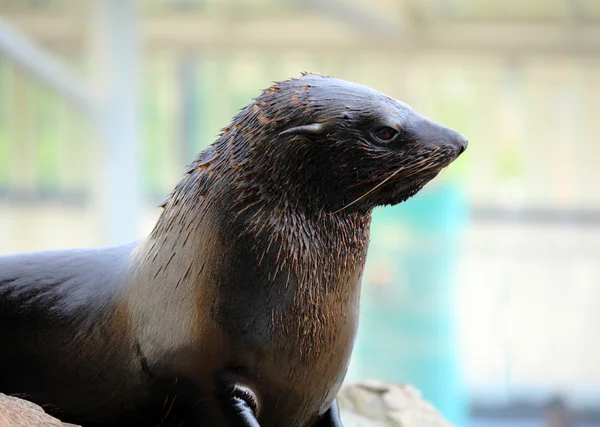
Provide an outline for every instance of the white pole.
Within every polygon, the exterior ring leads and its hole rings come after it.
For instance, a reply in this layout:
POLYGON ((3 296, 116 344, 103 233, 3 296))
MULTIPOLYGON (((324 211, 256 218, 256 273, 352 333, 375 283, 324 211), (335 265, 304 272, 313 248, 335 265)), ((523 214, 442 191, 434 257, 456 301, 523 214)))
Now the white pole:
POLYGON ((138 46, 135 4, 135 0, 97 0, 92 9, 93 33, 93 62, 96 84, 103 102, 99 117, 99 122, 103 149, 101 162, 106 166, 100 170, 96 190, 100 199, 97 206, 100 210, 102 237, 105 244, 120 244, 138 239, 140 230, 141 198, 139 182, 139 168, 137 147, 138 139, 137 106, 138 98, 138 46))

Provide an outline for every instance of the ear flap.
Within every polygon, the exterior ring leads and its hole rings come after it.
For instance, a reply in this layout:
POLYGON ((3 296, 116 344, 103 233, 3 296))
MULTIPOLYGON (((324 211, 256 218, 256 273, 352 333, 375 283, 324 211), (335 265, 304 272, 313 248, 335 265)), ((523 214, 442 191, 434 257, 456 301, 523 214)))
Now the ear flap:
POLYGON ((288 129, 280 133, 279 132, 279 136, 292 135, 314 135, 312 136, 320 135, 324 133, 326 129, 326 124, 322 123, 314 123, 308 125, 300 126, 288 129))

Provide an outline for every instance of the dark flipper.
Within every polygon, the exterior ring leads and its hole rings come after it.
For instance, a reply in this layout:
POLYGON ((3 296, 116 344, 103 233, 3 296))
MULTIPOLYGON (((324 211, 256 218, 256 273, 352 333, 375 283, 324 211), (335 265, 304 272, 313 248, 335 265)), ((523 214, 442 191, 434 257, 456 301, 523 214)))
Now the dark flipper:
POLYGON ((338 403, 336 398, 331 406, 314 426, 315 427, 343 427, 339 411, 338 403))
POLYGON ((230 422, 230 427, 261 427, 257 420, 250 404, 243 399, 237 396, 232 396, 223 401, 223 405, 226 415, 230 422))
POLYGON ((224 415, 228 422, 228 427, 261 427, 256 418, 258 410, 258 404, 255 394, 249 388, 238 385, 224 387, 224 391, 218 397, 221 402, 224 415))

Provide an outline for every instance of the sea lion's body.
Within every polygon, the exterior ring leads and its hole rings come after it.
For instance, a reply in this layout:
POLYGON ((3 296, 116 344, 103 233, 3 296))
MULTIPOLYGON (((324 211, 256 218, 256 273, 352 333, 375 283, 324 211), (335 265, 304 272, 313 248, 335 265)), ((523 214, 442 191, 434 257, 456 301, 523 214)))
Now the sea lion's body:
MULTIPOLYGON (((0 348, 12 348, 0 355, 3 393, 22 393, 40 403, 51 402, 48 412, 85 424, 114 425, 153 425, 165 415, 175 424, 187 416, 178 414, 176 402, 166 411, 179 390, 173 378, 194 378, 202 391, 218 388, 216 374, 238 366, 245 371, 229 375, 252 389, 261 399, 261 425, 309 425, 330 406, 346 372, 358 321, 360 278, 366 253, 367 222, 356 228, 343 227, 334 219, 325 218, 334 233, 352 229, 347 241, 357 243, 354 251, 331 254, 315 252, 311 258, 297 261, 309 263, 320 285, 298 281, 291 270, 285 270, 270 278, 277 255, 275 248, 266 252, 260 263, 256 262, 256 253, 243 239, 206 224, 199 228, 201 235, 187 241, 213 241, 197 259, 170 259, 174 271, 188 270, 189 281, 182 280, 177 287, 147 289, 141 299, 137 291, 147 287, 146 276, 168 279, 171 270, 160 270, 161 261, 147 271, 128 270, 138 252, 145 253, 145 243, 112 248, 57 251, 0 257, 0 285, 8 298, 0 300, 0 348), (328 279, 327 262, 343 262, 351 267, 340 278, 328 279), (242 283, 249 287, 256 282, 274 284, 268 288, 239 289, 242 283), (166 359, 170 366, 160 366, 166 359), (338 375, 328 374, 334 368, 338 375)), ((218 419, 218 401, 204 400, 200 412, 208 419, 218 419)), ((316 248, 328 248, 326 242, 317 242, 315 235, 311 243, 316 248)), ((266 240, 271 232, 261 233, 266 240)))
POLYGON ((126 321, 119 315, 122 308, 120 292, 123 286, 127 264, 133 245, 114 248, 40 252, 0 257, 0 349, 0 387, 4 393, 13 393, 48 406, 47 411, 58 415, 85 421, 99 421, 110 413, 123 413, 127 405, 136 401, 130 396, 136 396, 140 390, 136 383, 143 381, 139 364, 136 360, 135 342, 131 340, 126 321))
POLYGON ((370 212, 375 205, 398 203, 414 194, 464 149, 467 142, 456 133, 417 116, 406 106, 367 88, 321 76, 309 75, 272 86, 240 113, 212 146, 199 155, 167 201, 165 209, 151 235, 140 243, 114 248, 28 254, 0 258, 0 348, 11 349, 0 354, 0 392, 22 394, 67 421, 93 425, 257 425, 250 422, 236 423, 237 410, 229 411, 230 402, 249 402, 249 419, 257 419, 261 426, 309 427, 326 414, 322 425, 335 425, 327 418, 348 366, 358 322, 360 283, 367 252, 370 212), (393 127, 396 119, 411 139, 395 148, 398 138, 389 128, 371 130, 371 115, 393 127), (386 144, 367 146, 372 131, 381 136, 386 144), (385 179, 391 187, 385 192, 374 193, 371 189, 385 179), (411 127, 417 127, 424 140, 415 139, 411 127), (401 152, 407 164, 395 164, 401 152))
POLYGON ((0 352, 0 387, 3 392, 16 394, 44 405, 49 405, 47 411, 63 418, 71 418, 80 422, 101 421, 112 414, 120 413, 126 419, 129 405, 143 404, 144 387, 146 383, 124 311, 121 295, 129 256, 134 246, 128 245, 123 247, 44 252, 0 257, 0 347, 9 350, 0 352))

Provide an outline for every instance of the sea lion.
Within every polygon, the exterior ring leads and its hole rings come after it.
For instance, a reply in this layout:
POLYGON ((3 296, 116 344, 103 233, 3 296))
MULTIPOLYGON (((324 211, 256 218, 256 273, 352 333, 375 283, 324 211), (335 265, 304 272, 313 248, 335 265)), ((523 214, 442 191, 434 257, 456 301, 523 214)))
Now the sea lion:
POLYGON ((117 247, 17 254, 0 258, 0 392, 25 396, 62 420, 88 426, 148 425, 301 427, 341 425, 334 398, 344 379, 356 334, 359 311, 360 282, 367 252, 371 211, 376 206, 397 204, 412 196, 467 148, 467 138, 416 113, 407 105, 364 86, 317 74, 304 74, 300 77, 273 84, 237 115, 214 143, 197 156, 166 202, 152 234, 140 242, 117 247))

